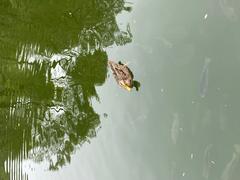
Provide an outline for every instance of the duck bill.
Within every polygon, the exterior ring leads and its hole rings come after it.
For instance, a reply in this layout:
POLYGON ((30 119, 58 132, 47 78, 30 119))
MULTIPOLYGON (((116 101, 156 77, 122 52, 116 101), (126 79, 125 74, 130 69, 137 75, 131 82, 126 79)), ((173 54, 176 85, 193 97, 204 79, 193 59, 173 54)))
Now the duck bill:
POLYGON ((123 87, 125 89, 130 92, 131 90, 132 89, 128 86, 124 84, 123 87))
POLYGON ((119 81, 119 84, 120 86, 128 91, 131 91, 132 88, 125 84, 124 81, 120 80, 122 81, 119 81))

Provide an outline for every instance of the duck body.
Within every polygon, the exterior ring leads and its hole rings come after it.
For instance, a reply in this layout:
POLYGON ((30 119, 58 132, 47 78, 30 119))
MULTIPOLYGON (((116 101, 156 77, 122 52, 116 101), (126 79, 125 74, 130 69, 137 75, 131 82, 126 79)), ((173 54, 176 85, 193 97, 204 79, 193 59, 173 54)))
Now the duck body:
POLYGON ((128 68, 126 64, 122 64, 121 62, 115 63, 117 62, 111 61, 109 59, 108 64, 111 69, 113 73, 114 77, 119 85, 125 89, 129 91, 131 91, 131 90, 133 86, 133 79, 134 77, 132 71, 128 68))

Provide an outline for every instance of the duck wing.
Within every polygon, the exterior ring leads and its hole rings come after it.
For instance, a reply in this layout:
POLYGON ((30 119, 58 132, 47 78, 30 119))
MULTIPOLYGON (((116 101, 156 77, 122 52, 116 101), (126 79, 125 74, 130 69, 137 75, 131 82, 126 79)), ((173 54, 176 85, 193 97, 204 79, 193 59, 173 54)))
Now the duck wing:
POLYGON ((113 72, 114 76, 117 81, 129 79, 133 79, 133 74, 129 68, 125 65, 116 63, 112 61, 109 61, 108 63, 110 67, 113 72))

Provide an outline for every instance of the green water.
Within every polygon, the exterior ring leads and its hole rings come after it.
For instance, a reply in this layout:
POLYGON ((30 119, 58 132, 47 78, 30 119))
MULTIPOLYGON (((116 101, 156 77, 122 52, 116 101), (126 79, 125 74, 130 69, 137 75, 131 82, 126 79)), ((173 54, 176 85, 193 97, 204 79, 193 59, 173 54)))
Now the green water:
POLYGON ((19 0, 1 0, 0 5, 0 156, 0 179, 7 180, 23 179, 36 180, 42 179, 51 180, 55 179, 92 180, 177 180, 181 179, 192 180, 238 180, 240 176, 240 123, 239 119, 240 111, 239 81, 240 73, 240 33, 240 4, 237 0, 187 1, 183 2, 165 0, 133 1, 125 2, 121 0, 70 0, 66 1, 48 0, 37 1, 19 0), (134 73, 136 80, 141 82, 140 91, 127 92, 118 86, 107 67, 107 59, 126 62, 134 73))

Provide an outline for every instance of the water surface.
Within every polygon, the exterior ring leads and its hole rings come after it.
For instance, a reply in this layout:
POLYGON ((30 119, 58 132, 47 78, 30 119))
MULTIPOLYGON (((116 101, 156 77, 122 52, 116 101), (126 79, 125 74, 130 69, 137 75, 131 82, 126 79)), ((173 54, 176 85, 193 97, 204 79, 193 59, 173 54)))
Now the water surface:
POLYGON ((33 2, 12 0, 1 2, 0 90, 1 158, 0 175, 2 179, 64 179, 113 180, 146 180, 171 179, 169 180, 190 179, 233 180, 239 177, 239 94, 240 87, 238 83, 240 63, 240 55, 238 49, 240 42, 239 27, 240 6, 237 0, 189 1, 184 2, 162 0, 138 1, 124 2, 120 0, 116 1, 75 1, 61 2, 49 1, 33 2), (118 87, 107 67, 107 59, 119 60, 129 62, 129 66, 133 71, 136 79, 141 82, 140 92, 133 91, 129 93, 118 87), (212 60, 202 81, 205 58, 212 60), (201 97, 201 86, 204 90, 204 98, 201 97))

